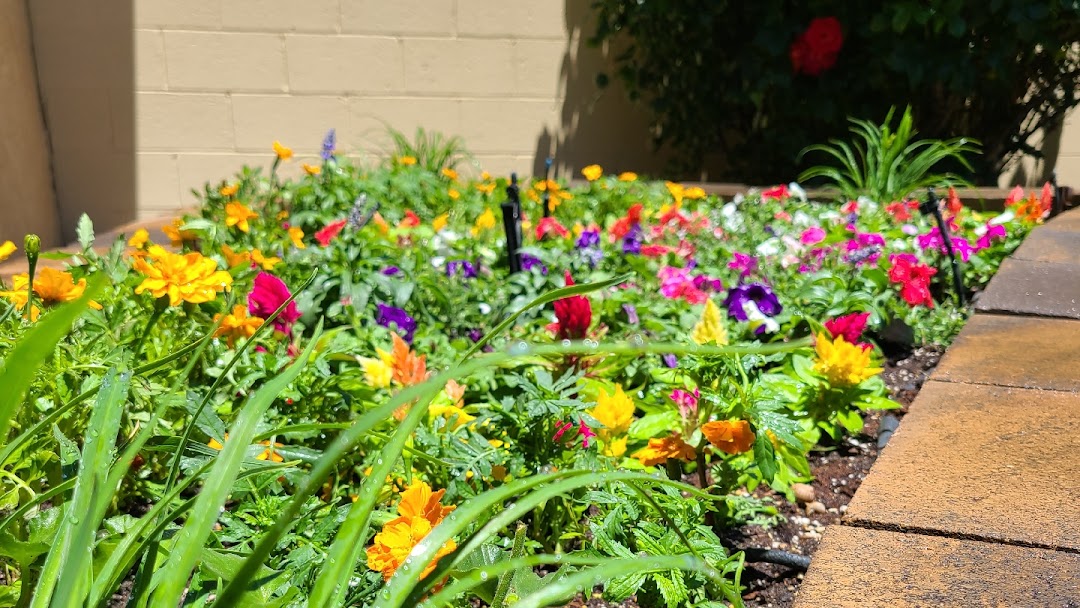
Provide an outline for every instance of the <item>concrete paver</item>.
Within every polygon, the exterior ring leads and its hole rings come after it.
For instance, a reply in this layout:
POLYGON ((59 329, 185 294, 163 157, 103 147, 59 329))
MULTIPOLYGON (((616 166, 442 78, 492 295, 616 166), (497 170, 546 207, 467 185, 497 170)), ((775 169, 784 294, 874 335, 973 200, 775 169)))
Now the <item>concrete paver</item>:
POLYGON ((1080 555, 1053 551, 913 534, 831 525, 819 547, 794 604, 795 608, 920 608, 928 607, 1001 608, 1075 608, 1080 606, 1080 555))
POLYGON ((1069 263, 1080 263, 1080 230, 1062 229, 1052 222, 1045 226, 1038 228, 1031 233, 1017 249, 1012 256, 1013 259, 1046 262, 1069 263))
POLYGON ((1080 476, 1075 472, 1080 464, 1080 435, 1076 428, 1080 417, 1080 394, 931 381, 925 385, 901 425, 850 503, 845 520, 852 523, 905 530, 933 530, 952 537, 992 539, 1003 542, 1080 551, 1080 476))
MULTIPOLYGON (((933 376, 937 380, 1080 392, 1080 375, 1077 371, 1080 360, 1080 321, 1068 319, 1057 319, 985 314, 977 314, 972 317, 942 359, 933 376)), ((1080 241, 1076 249, 1080 252, 1080 241)))
POLYGON ((1007 259, 1002 264, 997 274, 975 303, 977 311, 1080 319, 1080 264, 1057 263, 1007 259))

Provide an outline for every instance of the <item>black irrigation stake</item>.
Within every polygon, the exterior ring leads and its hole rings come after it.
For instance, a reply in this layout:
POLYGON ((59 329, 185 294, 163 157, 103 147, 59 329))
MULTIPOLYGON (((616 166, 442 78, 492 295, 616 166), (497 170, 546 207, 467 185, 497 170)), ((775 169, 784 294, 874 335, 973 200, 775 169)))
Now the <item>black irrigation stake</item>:
POLYGON ((944 243, 951 265, 954 287, 960 306, 964 306, 966 301, 962 276, 952 243, 950 233, 942 214, 937 196, 933 187, 929 187, 927 200, 920 205, 920 211, 925 215, 933 215, 944 243))
POLYGON ((511 173, 511 183, 506 187, 507 200, 501 204, 506 242, 509 269, 512 274, 521 271, 521 255, 519 251, 522 245, 521 218, 521 205, 516 173, 511 173))
POLYGON ((1054 217, 1064 211, 1064 201, 1065 195, 1064 188, 1058 185, 1057 174, 1056 170, 1051 173, 1051 178, 1050 182, 1053 190, 1053 199, 1049 217, 1054 217))
POLYGON ((553 162, 553 157, 548 157, 545 162, 545 174, 544 193, 542 198, 543 210, 543 217, 550 217, 551 213, 550 202, 550 174, 553 162))

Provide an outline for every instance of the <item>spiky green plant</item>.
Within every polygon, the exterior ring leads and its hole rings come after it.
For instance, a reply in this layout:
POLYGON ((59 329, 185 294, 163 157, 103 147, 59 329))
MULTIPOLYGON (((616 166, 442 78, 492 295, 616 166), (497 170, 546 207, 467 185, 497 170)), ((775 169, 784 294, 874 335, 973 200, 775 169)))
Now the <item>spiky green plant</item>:
POLYGON ((446 136, 439 132, 427 131, 421 127, 417 128, 415 136, 411 139, 401 131, 388 127, 388 132, 393 142, 394 148, 394 159, 409 155, 417 160, 417 164, 432 172, 436 173, 445 168, 455 169, 458 165, 468 160, 468 156, 463 139, 459 136, 446 136))

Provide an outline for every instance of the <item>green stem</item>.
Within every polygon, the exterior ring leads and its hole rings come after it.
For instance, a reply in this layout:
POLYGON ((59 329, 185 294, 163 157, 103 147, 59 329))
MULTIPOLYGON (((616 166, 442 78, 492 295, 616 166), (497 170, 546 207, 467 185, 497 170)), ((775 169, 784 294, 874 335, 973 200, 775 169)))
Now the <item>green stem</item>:
POLYGON ((165 311, 167 307, 155 305, 155 309, 144 330, 133 347, 133 361, 138 361, 145 341, 153 328, 159 320, 165 311))
MULTIPOLYGON (((500 576, 495 595, 490 608, 504 608, 507 596, 509 592, 512 578, 515 571, 509 569, 500 576)), ((525 524, 519 522, 516 530, 512 552, 511 559, 516 559, 523 556, 526 536, 525 532, 526 528, 525 524)))
POLYGON ((28 272, 27 297, 27 301, 24 314, 27 320, 32 320, 32 313, 34 294, 33 285, 36 271, 37 259, 36 255, 32 256, 28 255, 28 261, 29 267, 28 272))

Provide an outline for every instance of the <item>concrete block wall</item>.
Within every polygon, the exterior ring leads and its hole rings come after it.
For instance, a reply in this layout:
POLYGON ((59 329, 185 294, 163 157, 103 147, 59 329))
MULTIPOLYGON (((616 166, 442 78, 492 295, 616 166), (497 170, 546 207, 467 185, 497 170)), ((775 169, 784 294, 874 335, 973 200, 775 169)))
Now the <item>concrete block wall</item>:
POLYGON ((341 152, 362 158, 388 149, 387 125, 411 135, 420 127, 462 137, 480 167, 493 172, 530 174, 556 147, 563 171, 575 171, 592 161, 607 162, 611 169, 658 170, 664 161, 651 152, 644 112, 631 107, 618 89, 597 98, 593 78, 603 64, 600 52, 584 48, 584 38, 590 32, 588 0, 303 0, 137 0, 134 10, 134 119, 138 212, 145 217, 192 203, 190 189, 223 178, 246 163, 268 164, 274 139, 292 147, 301 161, 316 157, 325 131, 336 128, 341 152), (607 130, 604 143, 593 142, 600 130, 607 130))

